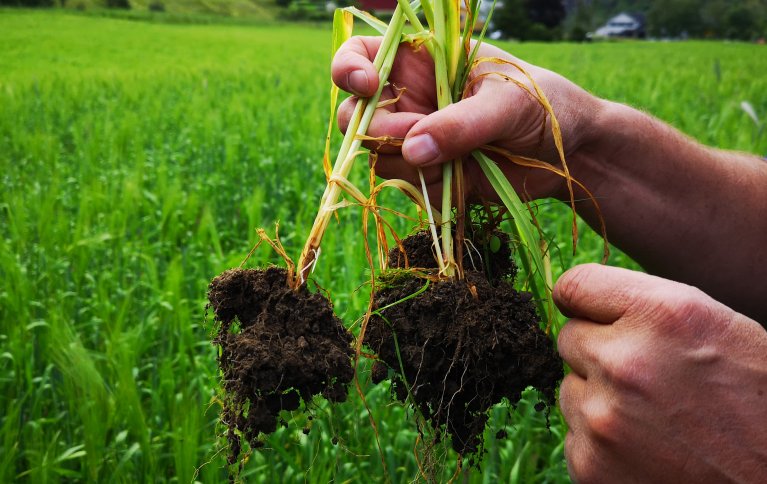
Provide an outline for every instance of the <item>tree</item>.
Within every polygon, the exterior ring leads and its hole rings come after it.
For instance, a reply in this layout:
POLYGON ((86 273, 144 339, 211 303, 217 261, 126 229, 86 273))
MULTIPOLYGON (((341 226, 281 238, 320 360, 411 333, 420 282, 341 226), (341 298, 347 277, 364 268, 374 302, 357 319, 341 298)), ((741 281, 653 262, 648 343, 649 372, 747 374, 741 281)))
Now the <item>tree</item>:
POLYGON ((739 3, 730 7, 727 12, 725 17, 726 27, 726 37, 729 38, 745 40, 751 40, 759 36, 762 32, 760 18, 762 14, 754 3, 739 3))
POLYGON ((498 28, 503 33, 504 37, 522 38, 523 28, 529 23, 529 19, 526 14, 523 5, 523 0, 505 0, 502 6, 498 6, 493 14, 492 21, 494 26, 498 28))
POLYGON ((594 20, 594 8, 592 3, 588 0, 577 0, 573 4, 573 9, 567 23, 566 31, 568 32, 567 36, 569 40, 581 42, 587 39, 587 33, 591 32, 595 27, 594 20))
POLYGON ((131 7, 129 0, 106 0, 106 5, 108 8, 125 9, 130 9, 131 7))
POLYGON ((655 0, 649 12, 649 21, 652 32, 657 35, 677 36, 685 33, 694 37, 712 37, 750 40, 765 34, 767 19, 767 0, 747 0, 735 2, 727 0, 655 0))
POLYGON ((493 23, 505 36, 522 40, 542 40, 546 41, 555 40, 560 36, 558 28, 565 16, 565 11, 561 0, 505 0, 502 6, 497 8, 493 16, 493 23))
POLYGON ((0 0, 0 6, 25 7, 48 7, 53 6, 53 0, 0 0))
POLYGON ((700 13, 701 7, 699 0, 668 0, 658 1, 656 0, 648 13, 648 17, 651 31, 657 35, 674 37, 683 35, 696 36, 702 36, 705 30, 700 13))
POLYGON ((562 0, 526 0, 525 5, 530 21, 541 24, 550 29, 559 26, 564 19, 566 14, 562 0))
POLYGON ((702 7, 700 13, 703 26, 705 30, 704 37, 712 37, 721 38, 726 36, 726 29, 725 20, 727 12, 730 6, 728 0, 709 0, 702 7))

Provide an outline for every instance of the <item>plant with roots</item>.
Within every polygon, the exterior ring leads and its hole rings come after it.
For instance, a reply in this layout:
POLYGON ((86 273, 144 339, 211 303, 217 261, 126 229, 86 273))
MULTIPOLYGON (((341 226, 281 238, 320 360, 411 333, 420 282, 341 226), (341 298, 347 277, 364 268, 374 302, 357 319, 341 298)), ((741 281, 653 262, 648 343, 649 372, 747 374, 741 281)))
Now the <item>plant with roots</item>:
MULTIPOLYGON (((293 410, 319 393, 336 402, 345 398, 342 390, 352 377, 342 361, 351 338, 318 295, 311 295, 306 288, 310 273, 319 261, 323 236, 336 210, 354 205, 362 208, 366 258, 371 270, 372 296, 356 340, 355 363, 361 355, 363 343, 377 352, 378 381, 390 374, 397 398, 410 404, 419 421, 419 440, 427 451, 436 439, 432 430, 448 432, 459 455, 476 453, 482 449, 481 435, 488 407, 506 398, 513 404, 527 385, 536 385, 551 404, 562 367, 549 336, 555 316, 551 298, 552 279, 545 240, 531 208, 518 195, 494 160, 553 172, 566 180, 573 212, 573 243, 577 241, 573 184, 587 190, 569 175, 559 125, 545 94, 523 67, 507 60, 478 56, 485 30, 473 41, 481 0, 468 0, 462 5, 459 0, 400 0, 388 25, 353 6, 335 11, 333 26, 333 52, 351 36, 353 20, 358 17, 384 36, 373 62, 380 80, 374 96, 358 99, 334 163, 329 154, 339 89, 332 86, 330 114, 323 165, 327 183, 312 228, 296 263, 283 248, 277 235, 273 240, 259 229, 260 242, 267 242, 286 261, 287 270, 269 270, 250 275, 241 270, 228 271, 212 281, 209 299, 221 324, 214 342, 221 347, 219 361, 225 380, 226 397, 222 420, 229 428, 229 441, 239 454, 240 436, 257 446, 259 435, 273 431, 280 410, 293 410), (380 100, 399 48, 425 49, 433 59, 437 108, 442 109, 466 96, 482 78, 493 76, 515 84, 533 98, 542 109, 542 131, 549 124, 562 168, 486 145, 470 153, 503 202, 494 210, 489 203, 475 210, 465 205, 464 159, 454 159, 442 165, 443 186, 439 203, 433 205, 420 169, 420 188, 404 180, 391 179, 379 183, 375 174, 376 152, 362 149, 362 143, 401 144, 401 139, 371 137, 366 134, 376 109, 398 101, 407 94, 407 86, 391 86, 395 98, 380 100), (513 232, 502 244, 512 241, 527 277, 525 282, 533 294, 521 293, 512 288, 515 266, 499 277, 481 274, 482 254, 466 230, 481 221, 495 229, 506 214, 513 232), (427 229, 422 235, 433 256, 411 263, 407 261, 416 238, 401 239, 383 214, 405 215, 378 204, 377 197, 384 188, 399 188, 425 215, 427 229), (335 366, 289 382, 272 374, 274 368, 287 368, 283 361, 269 362, 268 370, 258 361, 239 357, 247 351, 300 354, 295 368, 312 367, 313 361, 306 359, 330 347, 337 357, 335 366), (536 367, 538 373, 508 389, 492 379, 502 377, 487 360, 530 348, 545 355, 542 361, 517 360, 536 367), (285 297, 298 305, 312 297, 322 308, 322 324, 334 327, 320 340, 315 338, 319 323, 285 322, 297 313, 282 314, 285 297), (350 173, 361 154, 372 158, 366 193, 350 181, 350 173), (436 352, 453 355, 434 362, 436 384, 422 384, 424 361, 436 352), (472 73, 479 64, 511 65, 528 82, 522 82, 501 72, 484 69, 482 74, 472 73), (444 336, 438 339, 422 335, 418 324, 429 327, 444 336), (372 249, 368 241, 368 225, 372 216, 377 248, 372 249), (248 345, 265 333, 270 338, 255 350, 248 345), (244 380, 260 382, 256 389, 230 383, 244 380), (273 348, 278 331, 292 332, 289 338, 276 338, 283 347, 273 348), (473 398, 468 387, 487 394, 473 398), (268 418, 257 417, 251 409, 260 409, 268 418), (395 264, 389 260, 398 253, 404 257, 395 264), (477 313, 482 320, 463 323, 477 313), (496 317, 516 322, 515 328, 496 317), (390 251, 389 236, 396 246, 390 251), (413 347, 408 337, 420 342, 413 347)), ((428 476, 428 451, 419 463, 424 476, 428 476)), ((364 398, 358 378, 354 379, 360 398, 364 398)))
POLYGON ((462 99, 482 78, 493 76, 512 82, 525 91, 540 105, 543 115, 541 128, 545 129, 548 120, 562 168, 493 146, 485 146, 470 153, 492 185, 510 216, 517 246, 525 254, 520 258, 529 276, 528 283, 541 304, 540 309, 549 324, 554 320, 550 302, 551 279, 547 261, 547 249, 542 232, 528 204, 524 203, 489 154, 520 166, 546 170, 565 178, 568 187, 573 215, 572 231, 574 247, 577 243, 573 185, 578 185, 590 196, 588 190, 570 175, 565 158, 559 123, 546 96, 522 66, 504 59, 477 56, 490 18, 487 18, 478 40, 472 42, 482 0, 441 0, 413 1, 400 0, 388 25, 367 13, 352 7, 337 10, 334 19, 333 39, 334 51, 351 35, 353 16, 361 19, 384 36, 374 61, 379 77, 379 88, 373 96, 358 100, 334 164, 330 164, 329 152, 338 88, 333 86, 331 92, 331 115, 323 162, 327 183, 316 218, 296 265, 280 250, 291 269, 293 287, 302 286, 319 258, 322 237, 335 210, 354 204, 363 206, 365 231, 370 213, 374 219, 378 244, 378 265, 382 270, 387 268, 386 254, 388 246, 385 231, 387 227, 397 244, 400 240, 381 215, 393 211, 377 205, 376 197, 383 188, 392 187, 403 191, 426 215, 439 268, 438 277, 449 280, 462 278, 463 225, 466 221, 464 160, 456 159, 443 165, 443 188, 439 206, 448 208, 442 213, 432 206, 420 168, 421 186, 417 187, 403 180, 388 180, 376 185, 374 163, 371 163, 370 190, 367 196, 348 179, 356 158, 369 153, 361 148, 363 140, 381 144, 401 144, 402 140, 388 137, 374 138, 367 136, 367 130, 376 109, 395 102, 407 94, 407 86, 391 86, 399 93, 397 98, 379 102, 398 49, 404 44, 428 50, 434 61, 438 109, 462 99), (529 86, 501 72, 492 71, 471 77, 472 70, 481 63, 507 64, 518 70, 529 82, 529 86), (408 22, 415 32, 404 34, 408 22), (419 14, 426 18, 427 26, 422 25, 419 14), (466 14, 461 27, 462 5, 466 14))

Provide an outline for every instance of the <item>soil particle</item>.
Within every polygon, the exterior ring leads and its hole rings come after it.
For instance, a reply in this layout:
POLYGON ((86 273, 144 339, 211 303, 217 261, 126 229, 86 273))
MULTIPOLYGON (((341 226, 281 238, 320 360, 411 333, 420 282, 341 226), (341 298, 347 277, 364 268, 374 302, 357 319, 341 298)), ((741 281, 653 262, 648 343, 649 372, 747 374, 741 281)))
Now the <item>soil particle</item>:
POLYGON ((212 343, 219 346, 219 364, 225 396, 221 419, 229 428, 227 434, 230 445, 229 463, 235 463, 241 449, 240 434, 254 448, 262 445, 258 435, 273 433, 278 426, 280 410, 297 410, 302 400, 309 403, 314 395, 321 394, 330 401, 339 402, 346 400, 348 383, 353 379, 351 336, 333 312, 331 304, 323 295, 309 292, 305 286, 296 291, 288 287, 286 270, 271 266, 267 270, 232 269, 216 277, 209 286, 208 298, 217 322, 217 331, 212 343))
MULTIPOLYGON (((453 449, 462 454, 475 454, 483 448, 482 438, 489 408, 505 399, 513 405, 518 401, 523 390, 529 386, 537 388, 548 405, 554 403, 557 384, 563 378, 563 363, 555 351, 551 339, 540 329, 539 319, 529 293, 515 291, 509 279, 496 280, 492 285, 483 272, 467 270, 463 281, 430 283, 428 290, 416 297, 410 297, 424 287, 426 281, 414 276, 399 280, 395 287, 383 287, 374 295, 374 309, 392 306, 380 312, 385 318, 375 315, 369 320, 364 342, 380 357, 373 369, 373 382, 385 379, 384 364, 393 369, 392 390, 399 400, 405 401, 410 393, 418 409, 434 428, 443 429, 451 436, 453 449), (403 363, 401 368, 396 348, 403 363)), ((431 239, 418 234, 420 241, 405 240, 403 246, 415 249, 407 255, 411 266, 422 266, 422 255, 430 252, 431 239)), ((392 252, 390 262, 397 260, 392 252)), ((515 271, 503 268, 508 274, 515 271)))
POLYGON ((388 374, 388 368, 386 364, 377 360, 373 365, 371 371, 371 380, 374 384, 378 384, 387 378, 388 374))

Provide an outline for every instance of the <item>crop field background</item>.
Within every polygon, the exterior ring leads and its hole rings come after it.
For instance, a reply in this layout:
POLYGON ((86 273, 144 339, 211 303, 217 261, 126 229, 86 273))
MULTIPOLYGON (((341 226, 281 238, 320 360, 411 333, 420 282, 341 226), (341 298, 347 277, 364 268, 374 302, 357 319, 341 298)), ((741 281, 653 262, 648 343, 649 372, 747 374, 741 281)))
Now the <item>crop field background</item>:
MULTIPOLYGON (((0 379, 0 481, 59 482, 226 481, 227 471, 218 418, 216 351, 208 342, 213 320, 204 312, 207 284, 218 272, 239 264, 255 242, 258 226, 272 232, 278 220, 283 243, 295 257, 312 222, 324 182, 321 163, 328 112, 330 29, 322 25, 173 25, 49 12, 0 10, 0 379)), ((764 123, 767 113, 767 52, 764 46, 720 42, 624 43, 592 44, 500 44, 516 55, 559 72, 598 95, 645 109, 707 144, 767 155, 767 133, 739 107, 747 100, 764 123)), ((352 387, 347 403, 331 407, 319 401, 312 406, 312 421, 297 412, 243 467, 241 476, 252 482, 324 482, 411 481, 419 476, 413 449, 418 434, 412 416, 389 399, 388 388, 371 386, 366 365, 360 367, 360 384, 377 426, 377 439, 362 401, 352 387)), ((466 472, 468 482, 568 482, 563 455, 564 423, 555 410, 548 419, 533 410, 536 395, 528 395, 513 412, 501 407, 493 410, 482 471, 466 472), (497 430, 506 430, 509 439, 495 440, 497 430)), ((368 294, 359 209, 347 208, 326 235, 315 279, 330 291, 340 317, 351 326, 364 311, 368 294)), ((555 276, 576 263, 600 260, 602 242, 584 226, 583 242, 574 257, 568 240, 569 214, 560 204, 542 202, 538 219, 559 247, 553 259, 555 276)), ((455 454, 439 449, 434 453, 446 468, 440 479, 449 479, 455 468, 455 454)), ((261 247, 247 264, 280 263, 276 255, 261 247)), ((404 197, 391 192, 386 202, 409 211, 404 197)), ((636 267, 615 249, 610 263, 636 267)), ((399 220, 396 225, 403 235, 413 228, 413 223, 399 220)))

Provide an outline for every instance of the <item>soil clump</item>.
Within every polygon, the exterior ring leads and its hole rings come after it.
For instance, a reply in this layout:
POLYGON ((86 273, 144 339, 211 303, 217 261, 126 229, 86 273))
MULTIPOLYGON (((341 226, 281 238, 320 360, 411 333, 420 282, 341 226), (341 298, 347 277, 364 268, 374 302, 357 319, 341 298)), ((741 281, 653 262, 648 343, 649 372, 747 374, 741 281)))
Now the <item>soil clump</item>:
MULTIPOLYGON (((368 324, 363 342, 379 356, 371 371, 375 384, 389 377, 396 398, 405 402, 410 394, 418 410, 433 428, 446 431, 456 452, 465 455, 479 454, 483 448, 483 433, 490 408, 505 398, 514 406, 529 385, 538 389, 547 406, 554 404, 556 387, 563 377, 563 365, 550 338, 541 330, 532 295, 513 289, 513 276, 516 272, 507 235, 499 248, 496 243, 489 259, 483 256, 483 263, 494 268, 490 280, 482 270, 473 270, 464 259, 465 279, 461 281, 430 282, 427 290, 413 297, 428 282, 410 272, 394 271, 392 280, 382 275, 374 300, 374 313, 368 324)), ((422 232, 402 241, 410 267, 436 268, 429 235, 422 232)), ((404 258, 395 247, 389 255, 392 267, 404 267, 404 258)), ((474 242, 478 253, 483 253, 483 241, 474 242)))
POLYGON ((221 274, 210 283, 208 297, 217 325, 213 343, 220 348, 218 359, 225 396, 221 419, 228 428, 227 435, 230 445, 229 464, 235 463, 241 449, 240 435, 254 448, 262 445, 259 435, 276 431, 281 410, 297 410, 302 399, 307 405, 317 393, 334 403, 346 400, 348 384, 353 377, 351 336, 333 312, 331 302, 322 295, 310 292, 304 285, 296 291, 287 286, 287 270, 272 266, 265 270, 247 269, 232 269, 221 274))
MULTIPOLYGON (((517 271, 510 245, 510 238, 507 234, 499 230, 489 231, 475 231, 463 251, 463 267, 467 270, 472 270, 485 273, 490 282, 495 282, 502 279, 513 279, 516 275, 517 271)), ((401 241, 404 252, 397 247, 389 251, 389 267, 394 268, 429 268, 434 269, 438 268, 432 244, 432 235, 426 231, 421 231, 406 238, 401 241)))

